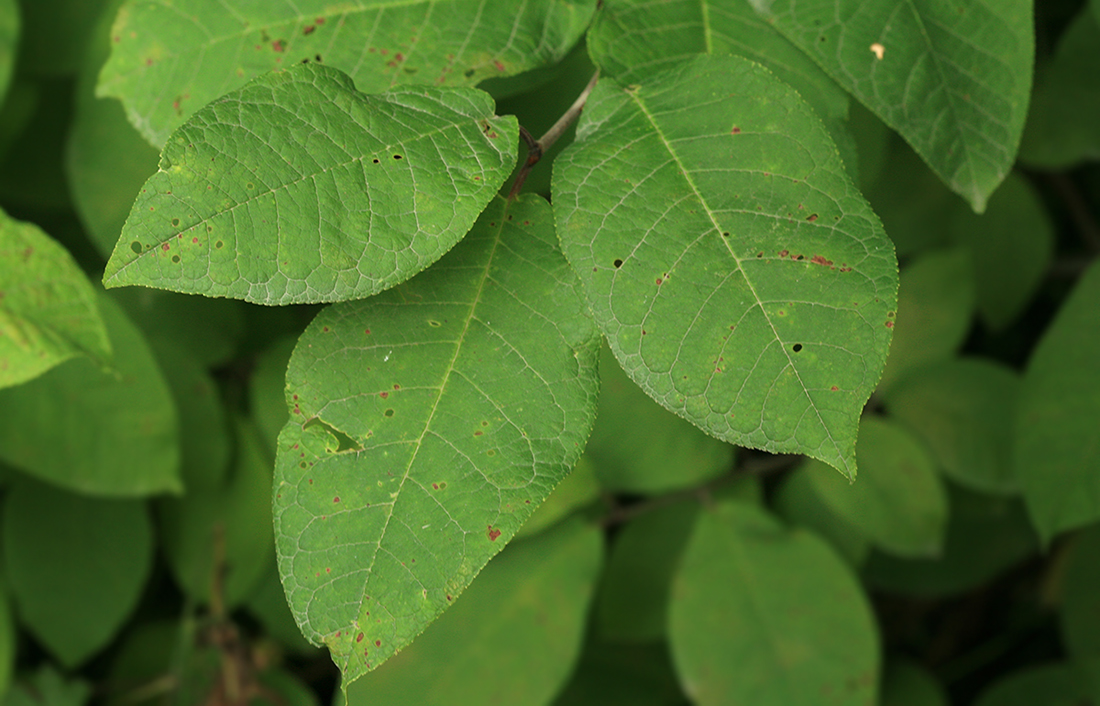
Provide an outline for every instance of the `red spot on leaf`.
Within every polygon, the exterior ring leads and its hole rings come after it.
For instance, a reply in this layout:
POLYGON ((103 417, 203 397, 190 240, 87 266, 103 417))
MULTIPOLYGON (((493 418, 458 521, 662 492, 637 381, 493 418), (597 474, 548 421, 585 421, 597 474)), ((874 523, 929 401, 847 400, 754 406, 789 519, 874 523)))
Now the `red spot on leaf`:
POLYGON ((339 503, 340 501, 340 500, 339 496, 337 496, 333 498, 333 503, 339 503))
POLYGON ((787 257, 789 254, 789 250, 784 249, 784 250, 779 251, 778 256, 782 258, 783 257, 787 257))
POLYGON ((324 24, 326 20, 325 19, 324 17, 319 17, 315 20, 315 24, 319 25, 324 24))
POLYGON ((838 391, 838 386, 835 386, 835 385, 830 388, 832 392, 833 391, 838 391))
POLYGON ((389 394, 387 391, 379 392, 379 396, 384 399, 388 398, 389 394))
POLYGON ((833 265, 833 262, 831 260, 827 260, 824 256, 820 255, 816 255, 811 258, 811 262, 815 264, 829 266, 833 265))
POLYGON ((199 241, 200 240, 196 237, 194 237, 193 236, 192 241, 193 244, 197 244, 199 241))
POLYGON ((663 279, 661 278, 657 278, 656 281, 656 283, 658 286, 662 284, 663 283, 663 279))
POLYGON ((812 214, 805 219, 809 222, 813 222, 817 220, 818 218, 818 214, 812 214))
POLYGON ((488 532, 488 536, 490 541, 494 541, 503 533, 498 529, 494 529, 491 525, 487 526, 488 532))
POLYGON ((371 330, 368 328, 363 330, 365 335, 369 335, 371 334, 371 330))
POLYGON ((271 43, 271 46, 274 51, 280 53, 284 51, 286 47, 286 40, 279 39, 271 43))
POLYGON ((891 328, 891 330, 894 326, 894 322, 890 321, 887 321, 885 324, 887 328, 891 328))
POLYGON ((378 647, 382 646, 381 645, 381 641, 380 640, 376 640, 375 642, 375 646, 378 647))
POLYGON ((325 571, 327 572, 325 573, 331 573, 331 569, 332 568, 326 567, 325 571))
POLYGON ((168 244, 169 243, 166 243, 162 244, 162 250, 164 251, 168 251, 170 248, 168 244))
POLYGON ((736 135, 741 133, 741 129, 739 128, 740 127, 734 126, 731 131, 731 135, 732 134, 736 135))
POLYGON ((396 390, 400 390, 401 388, 400 384, 395 383, 393 386, 393 389, 396 390))
POLYGON ((432 486, 433 490, 438 490, 439 488, 438 484, 436 483, 432 483, 432 486))

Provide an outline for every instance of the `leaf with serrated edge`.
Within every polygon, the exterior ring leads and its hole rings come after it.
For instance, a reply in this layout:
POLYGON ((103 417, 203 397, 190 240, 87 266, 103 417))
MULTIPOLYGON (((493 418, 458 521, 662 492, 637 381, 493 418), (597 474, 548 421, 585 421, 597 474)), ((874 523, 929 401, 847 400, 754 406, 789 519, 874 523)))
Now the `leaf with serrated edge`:
POLYGON ((111 347, 105 327, 97 308, 95 290, 76 262, 64 248, 33 224, 14 220, 0 210, 0 349, 0 388, 26 382, 74 356, 86 354, 102 365, 111 357, 111 347))
POLYGON ((492 97, 474 89, 401 88, 375 97, 359 93, 345 74, 326 67, 307 65, 267 75, 199 110, 168 142, 158 172, 145 183, 104 273, 106 286, 141 285, 273 305, 339 301, 370 296, 410 277, 435 261, 464 235, 514 167, 519 130, 514 117, 495 118, 492 97))
POLYGON ((855 472, 854 446, 860 412, 881 374, 890 340, 897 289, 897 270, 893 250, 879 222, 847 175, 820 121, 796 93, 759 66, 739 57, 695 57, 637 86, 627 88, 602 80, 591 95, 574 144, 555 162, 554 209, 564 251, 584 285, 591 308, 616 357, 634 381, 662 405, 723 440, 773 452, 800 452, 825 461, 851 477, 855 472))
POLYGON ((976 212, 983 212, 987 199, 1012 167, 1027 113, 1034 55, 1032 0, 939 0, 913 0, 902 4, 892 0, 749 0, 761 15, 810 56, 881 119, 903 135, 948 186, 969 201, 976 212))
POLYGON ((411 641, 458 596, 490 558, 499 551, 577 461, 592 424, 596 405, 599 338, 572 273, 554 243, 551 209, 539 196, 528 196, 510 204, 496 198, 465 240, 432 269, 395 289, 368 300, 334 306, 322 312, 301 337, 286 374, 291 419, 280 435, 276 469, 275 526, 280 570, 291 608, 306 637, 327 644, 347 683, 374 668, 411 641))
POLYGON ((351 74, 363 92, 378 93, 399 85, 472 86, 487 78, 508 76, 560 60, 579 39, 596 7, 596 0, 404 0, 390 3, 377 0, 266 2, 230 3, 217 0, 134 0, 121 9, 112 32, 113 52, 102 73, 98 95, 118 97, 126 104, 128 117, 152 144, 162 147, 171 132, 201 106, 264 72, 304 61, 323 63, 351 74))

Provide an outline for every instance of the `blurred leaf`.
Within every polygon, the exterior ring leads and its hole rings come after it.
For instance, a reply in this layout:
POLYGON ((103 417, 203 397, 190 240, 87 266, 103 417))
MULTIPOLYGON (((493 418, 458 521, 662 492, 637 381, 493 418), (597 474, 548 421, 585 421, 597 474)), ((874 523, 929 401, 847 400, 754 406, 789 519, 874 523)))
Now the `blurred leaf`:
POLYGON ((961 248, 926 253, 902 269, 893 342, 879 386, 884 391, 912 370, 929 363, 947 359, 961 346, 970 329, 975 296, 972 269, 968 255, 961 248))
POLYGON ((827 693, 830 704, 860 706, 874 702, 878 688, 879 652, 878 638, 870 606, 852 572, 822 540, 802 530, 788 530, 760 509, 744 503, 720 503, 700 514, 673 585, 669 632, 675 664, 686 693, 700 706, 719 704, 752 704, 756 706, 819 706, 827 693))
POLYGON ((16 663, 17 651, 17 628, 9 601, 9 593, 6 580, 0 577, 0 696, 8 693, 12 683, 12 679, 16 663))
POLYGON ((250 701, 250 706, 320 706, 317 694, 294 673, 285 669, 276 668, 263 671, 258 676, 258 680, 263 691, 260 696, 254 696, 250 701))
POLYGON ((884 674, 881 706, 949 706, 949 701, 944 689, 932 674, 922 667, 911 661, 902 659, 896 659, 889 661, 884 674))
POLYGON ((1050 61, 1037 67, 1030 111, 1020 147, 1020 161, 1034 168, 1057 170, 1072 166, 1082 161, 1100 159, 1100 122, 1093 118, 1100 113, 1100 85, 1096 80, 1100 67, 1100 13, 1083 8, 1071 25, 1060 38, 1056 52, 1050 61))
POLYGON ((113 29, 114 51, 102 74, 98 94, 122 98, 130 119, 153 145, 164 146, 171 132, 203 105, 269 71, 305 61, 323 63, 350 74, 361 92, 375 94, 401 85, 472 86, 489 77, 507 76, 559 61, 579 39, 595 8, 596 0, 495 0, 490 10, 482 0, 411 0, 397 4, 363 0, 333 3, 328 0, 298 0, 293 3, 253 3, 243 6, 208 0, 132 0, 122 10, 113 29))
POLYGON ((65 165, 75 208, 96 249, 103 258, 108 258, 118 241, 124 223, 143 184, 157 169, 159 155, 129 123, 121 104, 117 100, 95 98, 95 87, 99 72, 110 53, 110 31, 117 9, 125 0, 107 0, 90 34, 87 50, 78 75, 75 110, 67 141, 65 165))
POLYGON ((60 76, 75 73, 80 67, 91 39, 91 29, 102 12, 111 0, 21 0, 22 20, 22 35, 20 39, 20 70, 39 76, 60 76))
POLYGON ((599 496, 600 489, 591 461, 583 454, 573 469, 553 490, 547 498, 524 524, 516 534, 516 539, 534 535, 554 525, 575 510, 588 504, 599 496))
POLYGON ((273 560, 259 581, 256 589, 248 599, 245 607, 259 622, 268 636, 278 641, 283 648, 295 654, 314 656, 322 650, 308 643, 299 629, 290 611, 275 562, 273 560))
POLYGON ((698 512, 698 503, 683 501, 647 512, 631 520, 615 535, 601 583, 596 607, 595 626, 601 639, 611 642, 642 642, 659 640, 665 638, 672 578, 693 530, 698 512))
POLYGON ((965 592, 992 580, 1004 571, 1038 552, 1037 538, 1028 520, 1025 509, 1019 500, 976 493, 949 484, 950 513, 941 556, 934 559, 904 559, 883 553, 873 552, 863 567, 864 580, 870 586, 902 595, 926 598, 940 598, 965 592))
POLYGON ((602 643, 589 640, 569 682, 552 703, 556 706, 688 706, 689 703, 680 690, 665 642, 636 645, 602 643))
POLYGON ((273 458, 279 432, 286 424, 289 418, 286 397, 286 373, 290 358, 297 341, 297 336, 285 336, 269 346, 258 356, 249 381, 249 402, 251 414, 273 458))
POLYGON ((64 248, 33 224, 14 220, 0 210, 0 356, 0 388, 16 385, 35 378, 51 368, 75 356, 88 355, 101 367, 111 359, 111 344, 97 308, 95 289, 68 252, 64 248))
MULTIPOLYGON (((871 549, 865 536, 831 510, 825 503, 815 489, 809 473, 797 470, 788 474, 774 497, 774 511, 790 524, 812 531, 824 539, 854 568, 860 567, 871 549)), ((856 482, 863 482, 861 476, 856 482)))
POLYGON ((678 489, 696 486, 730 471, 734 462, 734 447, 707 435, 694 426, 655 403, 625 374, 609 348, 603 345, 600 358, 600 396, 596 421, 585 452, 592 461, 601 486, 608 491, 644 494, 658 494, 678 489))
POLYGON ((809 474, 815 490, 831 511, 866 537, 875 546, 894 555, 909 557, 928 557, 940 554, 948 519, 948 502, 944 486, 925 447, 909 432, 895 423, 868 415, 861 422, 857 452, 861 473, 852 483, 819 462, 809 460, 800 472, 809 474))
POLYGON ((9 212, 16 212, 25 217, 33 213, 34 219, 73 252, 73 244, 51 223, 44 222, 46 217, 56 218, 71 207, 71 199, 64 169, 64 148, 73 111, 73 85, 70 79, 52 79, 32 80, 18 74, 11 87, 11 106, 5 106, 4 118, 12 120, 10 125, 0 125, 0 135, 8 131, 6 151, 0 154, 0 201, 9 212))
POLYGON ((91 695, 92 689, 90 685, 79 679, 65 679, 52 665, 46 664, 28 678, 13 687, 5 696, 4 706, 83 706, 91 695))
POLYGON ((76 491, 98 495, 137 496, 180 491, 178 422, 172 395, 145 340, 117 305, 106 295, 98 296, 98 305, 115 351, 111 371, 104 371, 86 358, 72 360, 21 386, 0 390, 0 409, 6 410, 0 428, 0 458, 34 476, 76 491))
POLYGON ((230 300, 208 298, 139 287, 113 290, 111 296, 151 339, 186 350, 195 361, 206 367, 215 367, 224 364, 234 356, 244 334, 243 304, 230 300))
POLYGON ((348 684, 405 646, 455 599, 577 462, 596 413, 598 337, 572 271, 556 247, 552 211, 542 198, 531 194, 511 203, 496 198, 464 241, 434 268, 385 294, 324 309, 300 338, 286 376, 291 419, 280 435, 276 469, 276 538, 281 572, 294 615, 310 640, 327 643, 348 684), (361 630, 372 647, 366 657, 355 638, 361 630))
POLYGON ((1030 302, 1050 265, 1054 247, 1054 229, 1038 196, 1027 181, 1016 173, 1010 173, 998 191, 991 197, 987 211, 981 217, 960 206, 956 207, 950 225, 954 241, 969 251, 976 291, 977 310, 986 324, 993 330, 1002 331, 1015 320, 1030 302))
POLYGON ((1087 679, 1070 665, 1063 663, 1053 663, 1041 666, 1022 669, 1004 676, 984 691, 978 699, 974 701, 974 706, 1034 706, 1039 703, 1045 706, 1081 706, 1090 702, 1092 696, 1087 679))
POLYGON ((135 607, 151 570, 153 557, 152 528, 143 502, 132 500, 100 500, 77 495, 28 481, 18 484, 7 493, 2 520, 4 557, 11 593, 18 606, 21 621, 62 665, 72 669, 104 647, 116 634, 135 607))
POLYGON ((849 103, 848 94, 805 54, 755 13, 748 2, 728 2, 724 0, 665 0, 658 4, 644 0, 619 0, 607 4, 597 16, 588 35, 593 58, 605 75, 624 85, 641 82, 691 56, 698 54, 737 55, 751 60, 769 69, 782 81, 795 89, 814 110, 825 125, 848 167, 858 167, 851 137, 846 129, 849 103))
POLYGON ((1100 447, 1097 443, 1097 429, 1100 425, 1100 357, 1096 353, 1100 345, 1100 262, 1094 262, 1082 276, 1033 351, 1023 378, 1014 429, 1013 472, 1023 488, 1030 515, 1044 543, 1060 532, 1092 523, 1100 517, 1100 447))
MULTIPOLYGON (((383 667, 346 688, 347 703, 377 706, 450 706, 454 704, 508 704, 514 706, 546 704, 565 683, 580 652, 587 609, 601 567, 603 539, 598 528, 574 519, 531 539, 513 545, 487 566, 461 599, 412 644, 383 667)), ((377 651, 368 639, 357 643, 368 655, 377 651)))
POLYGON ((1019 374, 1006 366, 986 358, 955 358, 930 364, 912 371, 891 388, 885 399, 890 415, 912 431, 927 444, 939 468, 954 481, 976 490, 989 493, 1017 493, 1020 485, 1013 474, 1011 451, 1013 440, 1013 427, 1020 384, 1019 374))
POLYGON ((222 554, 225 569, 222 599, 226 608, 233 609, 251 595, 273 558, 273 544, 271 509, 271 466, 257 433, 249 424, 237 421, 237 457, 234 469, 225 486, 188 491, 183 497, 166 499, 159 505, 161 543, 176 581, 190 599, 200 603, 210 602, 215 569, 215 558, 222 554))
POLYGON ((357 92, 348 76, 332 68, 310 64, 264 75, 199 110, 172 137, 162 153, 159 171, 144 185, 103 275, 109 288, 135 284, 272 305, 357 299, 380 292, 426 268, 463 237, 508 175, 516 158, 517 124, 513 117, 496 118, 490 96, 474 89, 407 88, 371 96, 357 92))
POLYGON ((21 18, 17 0, 0 0, 0 104, 4 103, 16 61, 16 56, 21 36, 21 18))
POLYGON ((581 280, 597 322, 627 374, 660 404, 724 441, 774 452, 803 451, 852 476, 857 417, 876 383, 889 343, 888 315, 894 308, 896 273, 892 249, 876 217, 850 181, 820 120, 795 92, 758 65, 735 56, 697 56, 636 86, 623 87, 605 78, 598 83, 580 119, 577 141, 555 162, 554 209, 563 249, 581 280), (737 94, 713 95, 715 86, 737 86, 737 94))
POLYGON ((979 214, 1013 164, 1027 111, 1034 54, 1033 10, 1031 0, 1008 2, 913 2, 899 5, 892 0, 834 0, 825 3, 806 0, 749 0, 759 13, 818 63, 844 87, 904 137, 952 189, 967 199, 979 214))
POLYGON ((1073 659, 1079 661, 1100 657, 1100 562, 1096 561, 1100 554, 1100 526, 1095 524, 1081 532, 1074 538, 1069 560, 1065 570, 1062 586, 1062 604, 1059 614, 1059 621, 1066 650, 1073 659))

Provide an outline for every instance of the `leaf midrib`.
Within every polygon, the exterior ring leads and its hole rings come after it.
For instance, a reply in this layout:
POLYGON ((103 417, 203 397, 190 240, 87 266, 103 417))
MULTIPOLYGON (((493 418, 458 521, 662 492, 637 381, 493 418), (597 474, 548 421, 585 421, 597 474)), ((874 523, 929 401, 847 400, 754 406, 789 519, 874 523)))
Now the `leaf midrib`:
MULTIPOLYGON (((722 242, 734 262, 737 270, 749 288, 756 305, 760 310, 772 333, 775 341, 787 360, 788 367, 792 370, 806 399, 842 463, 847 467, 847 463, 833 434, 818 410, 800 373, 778 333, 772 318, 768 313, 754 283, 744 269, 742 261, 736 254, 728 242, 722 242)), ((680 159, 671 142, 665 135, 654 116, 647 108, 641 95, 641 90, 623 90, 643 115, 677 166, 680 173, 696 198, 712 224, 714 233, 722 233, 722 227, 718 222, 713 211, 693 180, 686 166, 680 159)))

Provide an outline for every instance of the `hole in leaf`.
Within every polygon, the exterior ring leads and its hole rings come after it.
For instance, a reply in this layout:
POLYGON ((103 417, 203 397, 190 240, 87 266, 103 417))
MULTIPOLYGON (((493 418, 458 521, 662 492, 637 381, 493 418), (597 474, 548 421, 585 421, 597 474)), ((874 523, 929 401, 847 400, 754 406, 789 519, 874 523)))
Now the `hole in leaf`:
POLYGON ((398 154, 394 154, 396 155, 393 155, 393 159, 398 160, 402 159, 402 155, 398 154))
POLYGON ((394 410, 392 409, 386 409, 384 412, 384 416, 388 417, 392 417, 394 414, 394 410))
POLYGON ((173 227, 178 227, 180 222, 178 218, 174 218, 170 221, 173 227))
POLYGON ((802 344, 795 344, 792 346, 792 350, 796 353, 801 351, 803 347, 802 344))
POLYGON ((329 434, 336 443, 336 449, 328 449, 338 453, 349 451, 362 451, 363 447, 348 435, 336 429, 319 418, 315 416, 303 425, 303 430, 308 429, 315 426, 319 426, 329 434))
POLYGON ((130 246, 132 251, 137 254, 141 253, 143 249, 139 241, 133 241, 130 246))
POLYGON ((615 268, 619 268, 623 265, 623 260, 621 259, 616 259, 613 264, 615 268))
POLYGON ((180 256, 175 254, 172 258, 172 262, 178 264, 180 261, 180 256))

